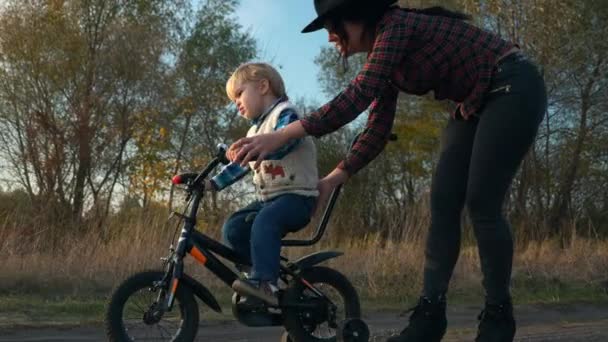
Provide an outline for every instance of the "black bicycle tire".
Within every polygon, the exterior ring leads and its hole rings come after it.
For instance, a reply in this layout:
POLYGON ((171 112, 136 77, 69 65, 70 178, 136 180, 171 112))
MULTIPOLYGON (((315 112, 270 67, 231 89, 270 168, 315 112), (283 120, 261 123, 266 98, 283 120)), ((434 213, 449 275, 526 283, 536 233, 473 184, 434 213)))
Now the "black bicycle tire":
MULTIPOLYGON (((159 271, 144 271, 132 275, 118 286, 113 293, 107 305, 105 321, 106 335, 109 341, 114 342, 126 342, 131 341, 125 331, 122 319, 124 305, 130 296, 140 290, 151 285, 155 282, 163 278, 164 273, 159 271)), ((191 290, 189 287, 183 285, 178 287, 175 295, 176 299, 176 305, 179 303, 183 305, 184 313, 182 328, 179 335, 171 341, 173 342, 189 342, 194 341, 197 333, 199 320, 199 311, 198 306, 191 290)), ((174 310, 179 309, 174 306, 174 310)))
MULTIPOLYGON (((324 283, 330 285, 339 292, 344 301, 345 313, 345 319, 352 318, 361 318, 361 310, 359 298, 356 290, 349 280, 341 273, 328 267, 316 266, 302 271, 301 277, 311 284, 320 283, 324 283)), ((284 325, 292 341, 297 342, 325 342, 337 340, 337 335, 330 339, 320 339, 310 334, 301 323, 300 317, 296 309, 286 309, 283 311, 284 319, 284 325)), ((285 291, 283 300, 286 302, 296 302, 304 289, 306 289, 305 285, 300 282, 293 282, 285 291)))

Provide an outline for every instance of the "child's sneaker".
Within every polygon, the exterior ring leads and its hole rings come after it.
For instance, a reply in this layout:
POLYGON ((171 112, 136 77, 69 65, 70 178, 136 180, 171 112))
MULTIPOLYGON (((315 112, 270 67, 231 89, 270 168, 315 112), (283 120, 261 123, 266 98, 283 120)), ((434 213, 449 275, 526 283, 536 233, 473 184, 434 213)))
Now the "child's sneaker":
POLYGON ((248 265, 239 264, 235 264, 235 267, 242 277, 246 279, 250 277, 252 267, 248 265))
POLYGON ((278 307, 278 295, 277 297, 278 288, 269 282, 265 281, 260 282, 253 280, 248 280, 246 281, 237 279, 233 282, 232 287, 235 291, 241 295, 241 298, 237 305, 244 309, 257 309, 268 305, 278 307))

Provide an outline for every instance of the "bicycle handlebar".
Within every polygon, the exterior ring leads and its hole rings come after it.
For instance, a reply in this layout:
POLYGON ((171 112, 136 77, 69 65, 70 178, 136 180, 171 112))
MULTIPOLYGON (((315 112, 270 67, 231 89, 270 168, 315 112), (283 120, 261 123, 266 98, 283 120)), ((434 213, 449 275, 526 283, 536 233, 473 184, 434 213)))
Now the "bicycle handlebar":
POLYGON ((205 168, 194 180, 192 184, 193 187, 197 187, 201 181, 205 179, 208 175, 215 167, 221 163, 225 165, 229 163, 229 161, 226 157, 227 146, 221 143, 217 145, 218 152, 217 150, 215 157, 205 168))
MULTIPOLYGON (((199 183, 206 178, 211 171, 221 163, 225 165, 230 162, 226 156, 226 153, 228 148, 226 144, 221 143, 217 145, 217 151, 214 158, 212 159, 202 172, 198 174, 194 173, 185 173, 174 176, 172 180, 173 184, 187 184, 194 188, 200 185, 199 183)), ((354 138, 349 146, 349 150, 353 148, 362 133, 358 133, 354 138)), ((397 141, 397 134, 391 133, 388 139, 390 141, 397 141)))
POLYGON ((215 156, 207 165, 202 172, 198 173, 185 173, 176 175, 172 179, 172 184, 188 184, 189 188, 194 189, 198 188, 202 184, 200 184, 218 164, 228 164, 229 160, 227 159, 226 154, 227 146, 224 144, 218 144, 217 146, 218 150, 215 155, 215 156))

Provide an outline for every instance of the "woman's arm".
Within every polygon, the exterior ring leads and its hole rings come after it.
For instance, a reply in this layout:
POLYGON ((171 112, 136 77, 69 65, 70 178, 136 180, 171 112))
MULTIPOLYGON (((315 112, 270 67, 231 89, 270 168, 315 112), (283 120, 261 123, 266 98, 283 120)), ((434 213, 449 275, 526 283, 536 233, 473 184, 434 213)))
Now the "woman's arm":
POLYGON ((372 50, 363 69, 347 88, 331 101, 310 115, 296 122, 277 132, 239 140, 231 148, 240 149, 235 160, 245 164, 251 160, 257 159, 256 166, 270 153, 284 144, 290 139, 301 138, 309 134, 318 137, 334 131, 355 119, 362 112, 369 107, 373 100, 384 95, 383 92, 388 88, 394 88, 390 82, 393 73, 403 59, 408 42, 413 32, 411 23, 402 22, 389 17, 386 22, 381 24, 372 50))
POLYGON ((394 121, 399 90, 389 85, 382 96, 373 102, 365 127, 355 143, 350 149, 345 159, 336 167, 342 169, 350 175, 354 174, 377 157, 384 148, 390 136, 394 121))
POLYGON ((363 68, 347 88, 332 100, 302 120, 303 127, 308 134, 319 137, 332 132, 350 122, 367 109, 374 100, 384 95, 387 88, 392 87, 391 79, 393 75, 405 57, 405 52, 410 38, 413 33, 413 24, 395 20, 389 17, 387 22, 382 25, 378 32, 372 49, 363 68))
POLYGON ((384 96, 373 103, 371 109, 365 129, 359 137, 343 161, 326 176, 320 180, 317 187, 319 192, 319 196, 315 208, 315 212, 319 207, 324 207, 331 193, 335 187, 346 182, 352 174, 361 169, 377 156, 381 152, 389 138, 391 133, 396 107, 396 103, 398 96, 398 90, 392 89, 384 96))

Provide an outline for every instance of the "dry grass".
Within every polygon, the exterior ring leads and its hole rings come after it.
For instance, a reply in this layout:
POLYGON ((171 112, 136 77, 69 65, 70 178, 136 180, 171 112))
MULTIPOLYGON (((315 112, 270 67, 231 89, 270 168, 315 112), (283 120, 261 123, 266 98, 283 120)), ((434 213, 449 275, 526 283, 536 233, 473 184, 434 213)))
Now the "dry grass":
MULTIPOLYGON (((41 222, 39 227, 24 229, 18 225, 22 221, 13 217, 0 218, 0 256, 4 260, 0 265, 0 294, 44 294, 50 296, 105 296, 121 279, 138 270, 160 266, 159 258, 165 255, 175 226, 166 224, 166 211, 157 210, 123 217, 114 217, 104 225, 105 229, 83 229, 78 233, 55 235, 49 233, 41 222)), ((291 258, 323 249, 335 249, 343 251, 346 255, 330 262, 331 266, 347 274, 367 300, 382 302, 400 302, 411 299, 418 294, 422 279, 424 232, 419 227, 427 222, 418 216, 411 221, 418 229, 408 228, 412 232, 399 241, 383 238, 375 234, 349 239, 342 238, 340 243, 333 243, 339 238, 330 235, 324 242, 311 248, 294 248, 286 252, 291 258)), ((573 287, 601 292, 608 277, 608 242, 575 238, 567 248, 560 248, 554 241, 532 242, 518 242, 514 267, 514 294, 526 300, 563 300, 567 289, 573 287)), ((481 278, 476 248, 469 242, 463 246, 451 286, 451 294, 465 298, 482 296, 480 282, 481 278)), ((202 279, 205 284, 217 289, 221 284, 206 272, 189 264, 187 271, 202 279)), ((211 235, 217 237, 217 229, 210 229, 211 235)))

